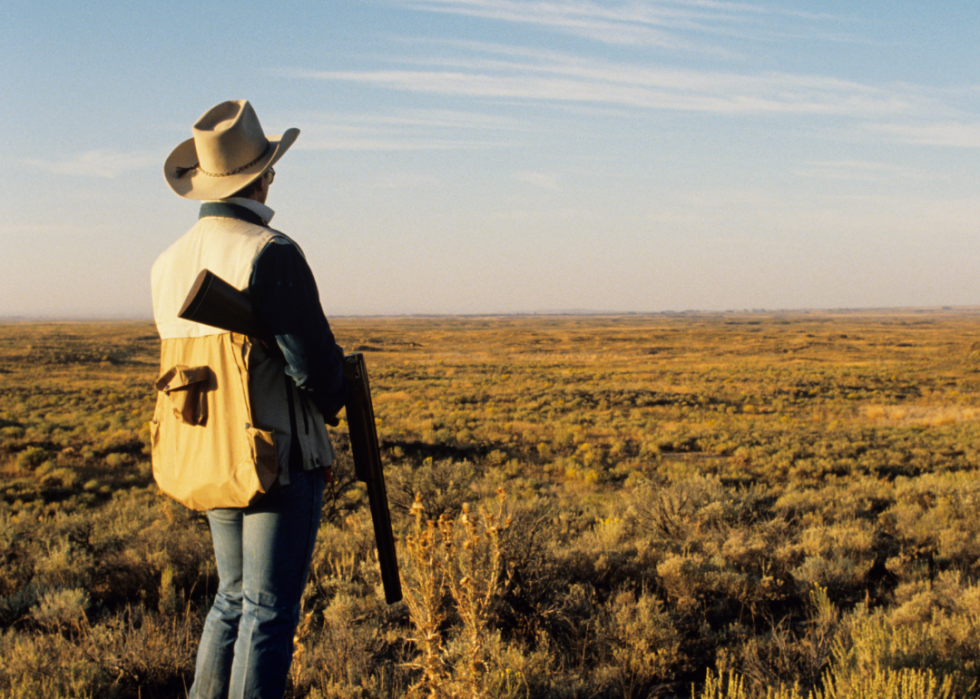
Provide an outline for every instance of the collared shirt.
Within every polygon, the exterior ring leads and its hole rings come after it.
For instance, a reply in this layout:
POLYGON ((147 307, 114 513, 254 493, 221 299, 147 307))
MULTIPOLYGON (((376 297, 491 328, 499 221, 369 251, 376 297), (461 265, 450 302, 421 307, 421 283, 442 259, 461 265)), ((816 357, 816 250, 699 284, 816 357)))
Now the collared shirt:
POLYGON ((259 216, 265 223, 267 227, 275 214, 275 211, 266 205, 253 199, 241 197, 230 197, 223 200, 214 200, 214 203, 225 203, 234 204, 245 208, 259 216))

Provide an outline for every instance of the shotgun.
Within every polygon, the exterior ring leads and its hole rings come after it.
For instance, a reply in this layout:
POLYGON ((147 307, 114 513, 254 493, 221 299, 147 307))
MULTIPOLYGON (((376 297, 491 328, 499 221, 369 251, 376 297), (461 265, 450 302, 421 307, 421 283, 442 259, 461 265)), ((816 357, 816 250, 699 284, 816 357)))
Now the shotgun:
MULTIPOLYGON (((392 604, 402 599, 399 572, 371 396, 365 360, 362 352, 344 356, 343 369, 349 388, 345 406, 356 478, 366 484, 386 602, 392 604)), ((275 343, 253 312, 251 303, 247 296, 205 268, 199 274, 178 314, 180 318, 255 337, 275 348, 275 343)))
POLYGON ((355 469, 355 477, 366 484, 374 529, 383 585, 387 604, 392 604, 402 599, 398 567, 375 420, 366 366, 363 354, 359 352, 344 356, 344 374, 350 386, 345 404, 351 448, 355 469))

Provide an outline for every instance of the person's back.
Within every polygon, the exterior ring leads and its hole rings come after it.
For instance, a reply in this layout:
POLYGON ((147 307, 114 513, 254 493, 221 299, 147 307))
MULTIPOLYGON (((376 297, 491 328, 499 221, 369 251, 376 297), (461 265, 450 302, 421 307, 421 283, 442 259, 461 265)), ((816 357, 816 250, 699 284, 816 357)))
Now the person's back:
POLYGON ((319 524, 325 473, 334 458, 324 423, 342 405, 345 393, 339 352, 321 309, 316 286, 303 254, 291 239, 267 226, 274 212, 264 204, 274 176, 273 166, 297 137, 298 129, 267 140, 249 103, 223 102, 205 113, 194 126, 194 137, 173 151, 164 169, 169 186, 183 198, 203 201, 198 223, 158 257, 151 274, 155 320, 161 336, 161 369, 157 407, 151 428, 154 472, 161 489, 192 507, 208 511, 219 574, 219 590, 202 635, 191 697, 280 697, 284 692, 301 596, 319 524), (257 313, 276 340, 269 348, 254 339, 177 318, 177 313, 200 270, 208 269, 250 296, 257 313))

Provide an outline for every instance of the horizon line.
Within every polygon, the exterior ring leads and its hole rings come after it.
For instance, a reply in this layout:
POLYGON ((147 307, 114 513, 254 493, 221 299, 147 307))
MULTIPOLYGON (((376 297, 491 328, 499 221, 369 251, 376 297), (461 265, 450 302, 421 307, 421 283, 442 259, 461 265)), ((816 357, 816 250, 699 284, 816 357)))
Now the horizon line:
MULTIPOLYGON (((601 310, 583 310, 579 309, 505 312, 476 312, 442 313, 420 312, 392 313, 351 313, 331 314, 327 319, 376 318, 475 318, 500 317, 550 317, 573 316, 581 317, 715 315, 757 315, 795 313, 801 314, 820 313, 879 313, 980 312, 980 305, 970 305, 830 307, 760 308, 727 309, 721 310, 697 309, 646 311, 601 310)), ((59 316, 61 315, 38 314, 32 315, 0 316, 0 324, 31 323, 155 323, 150 315, 112 314, 99 315, 87 314, 59 316)))

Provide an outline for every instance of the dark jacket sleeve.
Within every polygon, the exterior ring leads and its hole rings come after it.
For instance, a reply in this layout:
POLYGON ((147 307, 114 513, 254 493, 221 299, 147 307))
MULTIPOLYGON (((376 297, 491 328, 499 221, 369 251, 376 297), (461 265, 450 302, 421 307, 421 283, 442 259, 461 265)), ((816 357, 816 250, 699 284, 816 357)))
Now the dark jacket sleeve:
POLYGON ((286 371, 299 389, 309 396, 326 419, 334 416, 343 405, 348 389, 343 377, 340 352, 321 306, 315 280, 304 257, 294 244, 271 242, 260 254, 255 263, 249 290, 255 310, 268 328, 273 333, 286 361, 286 371))

